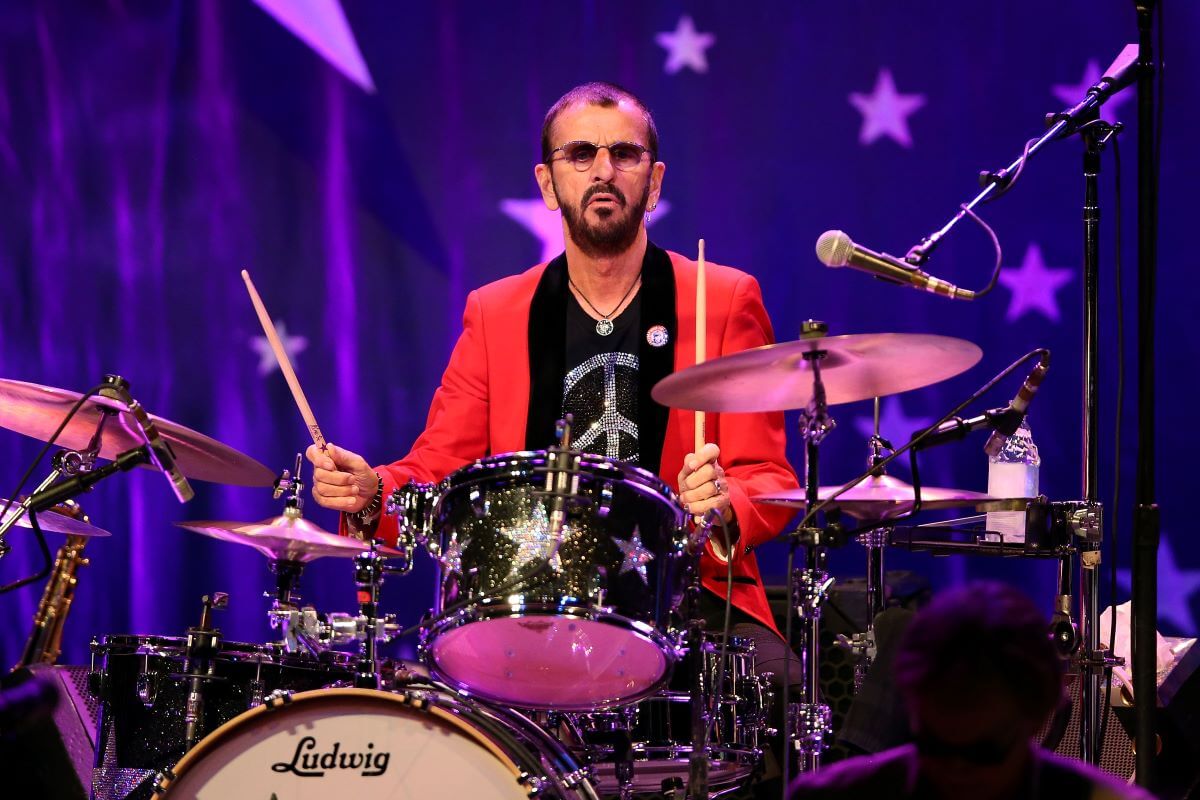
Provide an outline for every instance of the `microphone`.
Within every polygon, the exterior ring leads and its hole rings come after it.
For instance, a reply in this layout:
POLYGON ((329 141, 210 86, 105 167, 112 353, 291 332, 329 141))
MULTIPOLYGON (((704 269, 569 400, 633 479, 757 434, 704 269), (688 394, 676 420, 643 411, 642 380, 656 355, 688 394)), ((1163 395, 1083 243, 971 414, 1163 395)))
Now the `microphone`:
POLYGON ((885 253, 877 253, 854 243, 845 233, 839 230, 830 230, 819 236, 816 245, 816 254, 819 261, 828 267, 837 268, 847 266, 863 271, 883 280, 901 285, 907 285, 953 299, 974 300, 977 292, 962 289, 952 284, 934 277, 913 266, 885 253))
POLYGON ((179 469, 169 443, 162 438, 153 421, 138 401, 132 398, 128 391, 128 382, 118 376, 106 376, 106 387, 100 391, 102 395, 109 396, 110 392, 125 404, 148 447, 151 461, 167 478, 178 500, 184 503, 194 498, 194 492, 187 479, 179 469))
POLYGON ((990 457, 996 457, 1003 448, 1009 437, 1013 435, 1026 415, 1026 410, 1044 378, 1049 367, 1050 357, 1049 351, 1043 351, 1042 357, 1034 367, 1014 398, 1008 406, 1014 413, 1015 424, 1010 427, 999 428, 992 433, 984 447, 985 453, 990 457))
POLYGON ((1135 42, 1126 45, 1110 65, 1101 78, 1088 92, 1097 94, 1102 98, 1106 98, 1122 90, 1134 82, 1138 76, 1139 45, 1135 42))

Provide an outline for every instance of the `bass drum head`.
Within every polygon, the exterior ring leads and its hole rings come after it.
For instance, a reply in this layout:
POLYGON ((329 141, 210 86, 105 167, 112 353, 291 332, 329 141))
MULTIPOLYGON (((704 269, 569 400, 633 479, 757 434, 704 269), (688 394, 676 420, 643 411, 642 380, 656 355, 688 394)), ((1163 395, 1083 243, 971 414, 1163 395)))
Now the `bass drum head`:
POLYGON ((229 800, 246 797, 304 800, 451 797, 528 799, 541 779, 525 777, 539 773, 538 759, 499 719, 445 695, 427 692, 392 693, 363 689, 326 689, 277 698, 234 719, 200 742, 160 781, 158 790, 172 800, 229 800))

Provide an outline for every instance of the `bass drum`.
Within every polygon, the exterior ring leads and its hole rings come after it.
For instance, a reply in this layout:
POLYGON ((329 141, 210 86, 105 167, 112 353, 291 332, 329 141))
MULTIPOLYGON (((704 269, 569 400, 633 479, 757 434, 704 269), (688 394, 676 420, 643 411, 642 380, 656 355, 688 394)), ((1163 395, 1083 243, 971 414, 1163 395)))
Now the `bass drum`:
POLYGON ((235 718, 203 740, 160 778, 156 791, 173 800, 228 800, 239 797, 303 799, 350 798, 369 800, 430 797, 497 798, 597 798, 585 774, 565 749, 521 715, 466 701, 437 688, 394 692, 346 688, 318 690, 278 697, 235 718))

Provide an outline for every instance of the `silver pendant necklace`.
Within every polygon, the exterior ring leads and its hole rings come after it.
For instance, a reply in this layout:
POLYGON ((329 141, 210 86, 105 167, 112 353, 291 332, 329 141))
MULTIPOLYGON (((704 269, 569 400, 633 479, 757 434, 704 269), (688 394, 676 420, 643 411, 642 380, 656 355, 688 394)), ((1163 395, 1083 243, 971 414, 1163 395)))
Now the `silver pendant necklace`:
POLYGON ((598 310, 573 281, 568 272, 568 280, 570 285, 593 312, 600 315, 601 319, 596 322, 595 329, 596 333, 601 336, 608 336, 616 329, 611 318, 624 304, 640 281, 641 275, 641 269, 639 273, 615 308, 606 314, 598 310))

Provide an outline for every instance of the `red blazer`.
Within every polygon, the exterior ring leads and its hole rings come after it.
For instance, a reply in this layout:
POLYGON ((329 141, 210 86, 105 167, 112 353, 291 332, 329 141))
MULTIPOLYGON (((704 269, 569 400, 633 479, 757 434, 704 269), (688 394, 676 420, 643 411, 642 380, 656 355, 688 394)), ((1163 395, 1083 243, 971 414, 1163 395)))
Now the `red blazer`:
MULTIPOLYGON (((405 458, 380 468, 385 495, 411 479, 433 483, 480 457, 525 449, 531 390, 529 343, 530 305, 547 264, 540 264, 523 273, 498 280, 469 293, 461 333, 432 402, 425 429, 405 458)), ((707 414, 707 440, 717 443, 741 534, 733 559, 733 604, 775 630, 752 548, 775 537, 793 514, 789 509, 751 504, 749 495, 797 487, 797 479, 785 456, 784 413, 707 414)), ((756 279, 742 271, 709 263, 706 267, 707 330, 706 353, 712 358, 771 343, 774 337, 756 279)), ((676 331, 674 370, 691 366, 695 353, 696 263, 672 252, 668 254, 674 275, 676 331)), ((658 474, 674 489, 685 455, 694 451, 694 412, 670 409, 658 474)), ((704 586, 724 598, 727 566, 713 554, 710 543, 700 565, 704 586)), ((395 518, 383 516, 378 536, 393 544, 397 535, 395 518)))

